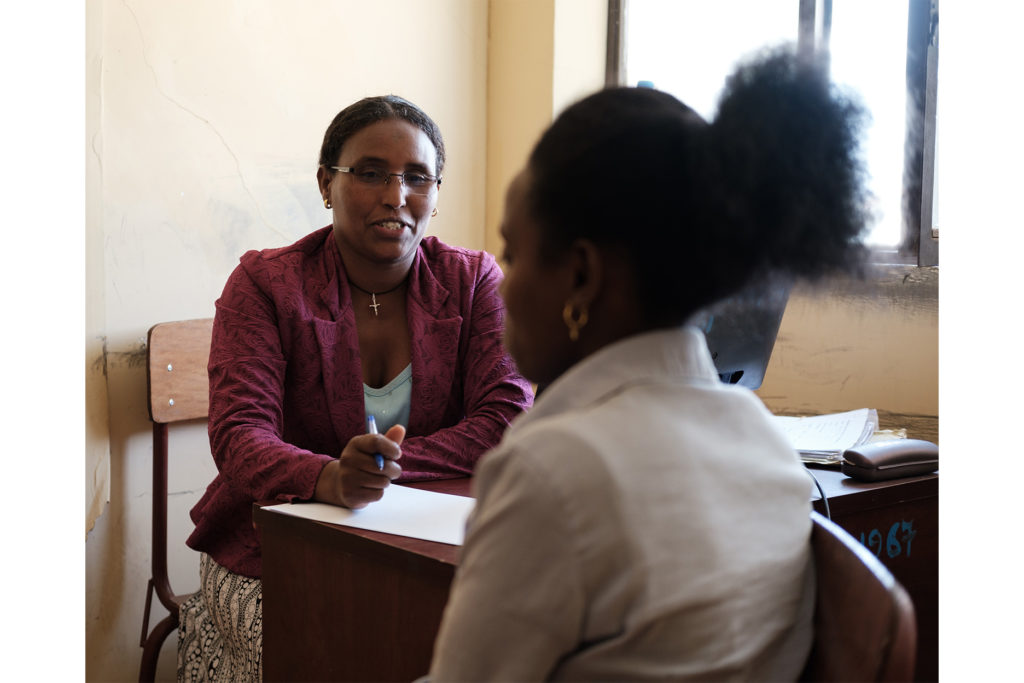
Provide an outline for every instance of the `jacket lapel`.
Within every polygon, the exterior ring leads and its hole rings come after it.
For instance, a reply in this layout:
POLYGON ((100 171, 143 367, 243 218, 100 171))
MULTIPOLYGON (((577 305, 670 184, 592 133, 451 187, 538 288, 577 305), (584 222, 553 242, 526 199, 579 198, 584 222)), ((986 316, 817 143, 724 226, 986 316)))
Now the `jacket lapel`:
POLYGON ((411 436, 427 433, 442 423, 449 403, 454 399, 462 403, 462 385, 456 386, 455 378, 461 375, 458 366, 460 333, 462 326, 462 316, 448 316, 450 292, 434 275, 424 257, 422 244, 414 261, 407 306, 407 313, 411 336, 413 382, 408 430, 411 436))
POLYGON ((338 442, 343 448, 351 436, 364 432, 365 413, 360 353, 350 292, 346 278, 342 277, 340 258, 333 244, 333 237, 330 244, 325 245, 325 268, 328 276, 326 285, 320 293, 320 298, 329 317, 313 317, 314 331, 320 355, 327 409, 338 442))

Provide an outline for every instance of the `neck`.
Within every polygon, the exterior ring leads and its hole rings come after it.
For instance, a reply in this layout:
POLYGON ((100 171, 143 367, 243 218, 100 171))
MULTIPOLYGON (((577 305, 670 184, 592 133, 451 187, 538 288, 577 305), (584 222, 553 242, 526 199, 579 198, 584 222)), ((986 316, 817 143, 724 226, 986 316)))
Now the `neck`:
POLYGON ((381 295, 396 290, 407 282, 416 253, 415 251, 408 257, 400 261, 383 263, 370 261, 360 256, 335 239, 335 247, 340 258, 343 274, 353 289, 369 294, 381 295))
POLYGON ((351 279, 348 280, 350 286, 368 295, 378 296, 388 294, 397 290, 405 284, 406 280, 404 278, 395 285, 387 289, 377 290, 366 289, 355 282, 351 279))

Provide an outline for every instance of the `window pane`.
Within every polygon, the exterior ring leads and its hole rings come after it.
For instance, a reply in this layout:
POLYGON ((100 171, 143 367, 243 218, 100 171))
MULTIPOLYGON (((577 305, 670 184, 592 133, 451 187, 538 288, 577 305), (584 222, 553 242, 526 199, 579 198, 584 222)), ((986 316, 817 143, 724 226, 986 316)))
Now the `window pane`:
POLYGON ((625 50, 625 82, 631 86, 647 80, 655 87, 674 95, 707 119, 713 118, 717 98, 737 61, 758 48, 783 42, 796 42, 799 14, 797 0, 747 0, 735 2, 716 2, 705 0, 628 0, 625 4, 624 40, 625 50))
POLYGON ((864 140, 864 150, 870 176, 870 188, 876 199, 877 221, 867 241, 874 246, 896 247, 902 235, 902 188, 906 110, 906 68, 908 3, 889 0, 833 0, 830 44, 832 77, 837 83, 851 87, 858 92, 873 118, 864 140))
POLYGON ((941 120, 940 116, 941 112, 942 90, 936 87, 935 120, 935 133, 932 182, 933 186, 932 193, 932 227, 933 233, 938 234, 941 229, 940 222, 940 216, 939 199, 942 192, 940 172, 941 168, 940 155, 942 138, 941 120))
MULTIPOLYGON (((713 118, 717 97, 737 61, 760 47, 798 39, 799 0, 736 0, 729 2, 711 2, 707 0, 626 0, 624 30, 625 58, 624 72, 626 84, 635 85, 647 80, 656 88, 672 93, 706 118, 713 118)), ((877 219, 867 240, 873 246, 896 248, 902 236, 902 199, 906 105, 907 3, 894 0, 833 0, 830 38, 832 75, 835 81, 856 91, 873 117, 863 141, 877 219)))

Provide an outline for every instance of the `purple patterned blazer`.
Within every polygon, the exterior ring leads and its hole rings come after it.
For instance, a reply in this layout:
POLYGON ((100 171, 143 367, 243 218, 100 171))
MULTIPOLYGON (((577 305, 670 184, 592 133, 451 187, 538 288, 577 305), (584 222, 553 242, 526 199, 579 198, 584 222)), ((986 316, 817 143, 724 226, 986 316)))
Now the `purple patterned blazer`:
MULTIPOLYGON (((186 543, 238 574, 261 576, 260 548, 251 513, 253 502, 310 500, 322 468, 340 453, 350 438, 366 431, 360 355, 349 286, 330 226, 316 231, 288 247, 247 252, 230 277, 216 306, 209 366, 210 390, 209 433, 212 451, 219 473, 190 513, 196 527, 186 543)), ((407 295, 407 312, 412 341, 412 394, 407 436, 402 445, 402 481, 470 475, 481 454, 498 443, 510 421, 533 403, 529 383, 520 376, 502 344, 503 306, 497 290, 502 274, 491 254, 448 246, 433 237, 425 237, 412 264, 407 295)))

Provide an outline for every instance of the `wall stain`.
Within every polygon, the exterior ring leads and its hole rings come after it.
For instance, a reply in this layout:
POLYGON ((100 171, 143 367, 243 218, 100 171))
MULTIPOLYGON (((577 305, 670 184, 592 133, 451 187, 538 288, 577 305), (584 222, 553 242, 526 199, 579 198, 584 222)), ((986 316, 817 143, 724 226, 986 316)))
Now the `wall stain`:
POLYGON ((141 339, 133 346, 127 350, 115 351, 109 350, 106 337, 103 338, 103 356, 94 360, 93 367, 98 369, 102 366, 104 376, 106 376, 108 369, 114 367, 134 369, 145 368, 147 360, 147 347, 145 339, 141 339))
POLYGON ((903 265, 872 265, 863 278, 848 276, 837 276, 816 284, 802 283, 793 289, 806 297, 833 299, 869 309, 885 303, 892 309, 917 314, 938 312, 938 268, 903 265))
POLYGON ((96 357, 91 364, 91 367, 94 372, 101 372, 105 380, 108 376, 107 357, 107 338, 105 334, 98 338, 102 340, 102 349, 100 355, 96 357))

